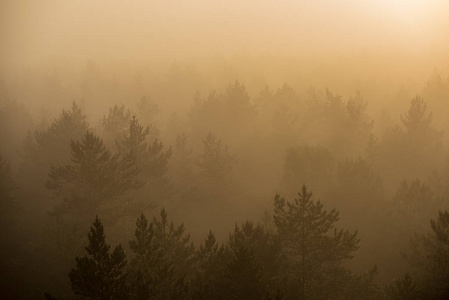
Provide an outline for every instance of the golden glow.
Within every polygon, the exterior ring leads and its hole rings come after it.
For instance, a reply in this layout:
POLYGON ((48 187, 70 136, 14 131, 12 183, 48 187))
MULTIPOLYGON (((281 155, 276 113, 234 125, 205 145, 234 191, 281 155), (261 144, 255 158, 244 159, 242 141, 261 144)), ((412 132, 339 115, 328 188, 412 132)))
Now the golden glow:
POLYGON ((413 18, 425 13, 429 8, 429 4, 431 5, 432 1, 424 0, 381 0, 382 4, 387 8, 385 9, 391 9, 394 14, 398 17, 409 18, 413 18))
POLYGON ((217 54, 227 56, 246 54, 268 54, 301 56, 330 55, 350 55, 365 50, 380 56, 395 56, 419 52, 420 56, 436 57, 434 52, 444 53, 448 49, 449 23, 449 0, 350 0, 342 1, 282 0, 278 1, 260 0, 241 1, 237 0, 175 0, 160 1, 138 0, 129 1, 113 0, 69 0, 65 1, 43 0, 38 2, 30 0, 17 1, 5 0, 0 5, 0 70, 7 72, 8 68, 19 68, 63 57, 72 62, 83 63, 87 60, 124 60, 136 62, 153 60, 171 62, 177 59, 203 59, 217 54))

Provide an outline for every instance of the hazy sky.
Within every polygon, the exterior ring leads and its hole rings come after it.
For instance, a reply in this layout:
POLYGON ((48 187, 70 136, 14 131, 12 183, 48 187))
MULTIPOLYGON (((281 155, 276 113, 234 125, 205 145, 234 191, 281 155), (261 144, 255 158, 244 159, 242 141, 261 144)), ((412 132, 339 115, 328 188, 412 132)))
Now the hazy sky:
POLYGON ((87 59, 100 60, 123 60, 133 62, 195 58, 217 55, 231 55, 238 53, 305 55, 343 55, 362 52, 373 53, 377 55, 394 55, 427 58, 436 66, 440 61, 447 61, 449 34, 449 0, 376 0, 371 1, 343 0, 270 1, 266 0, 116 0, 2 0, 0 10, 1 57, 0 64, 4 76, 9 70, 30 65, 43 64, 60 59, 84 63, 87 59))

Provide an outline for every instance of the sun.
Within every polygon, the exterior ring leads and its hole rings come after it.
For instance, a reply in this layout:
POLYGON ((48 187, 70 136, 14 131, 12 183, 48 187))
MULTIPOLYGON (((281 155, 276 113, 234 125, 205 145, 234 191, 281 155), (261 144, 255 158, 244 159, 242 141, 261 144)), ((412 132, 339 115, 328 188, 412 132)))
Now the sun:
POLYGON ((386 10, 390 10, 398 17, 402 16, 403 17, 412 17, 420 14, 426 10, 428 6, 431 1, 421 0, 381 0, 382 4, 386 10))
POLYGON ((434 16, 442 12, 437 12, 445 5, 442 5, 443 0, 378 0, 377 4, 379 5, 380 12, 383 16, 383 18, 387 18, 392 26, 398 26, 406 31, 412 32, 426 30, 434 21, 434 16))

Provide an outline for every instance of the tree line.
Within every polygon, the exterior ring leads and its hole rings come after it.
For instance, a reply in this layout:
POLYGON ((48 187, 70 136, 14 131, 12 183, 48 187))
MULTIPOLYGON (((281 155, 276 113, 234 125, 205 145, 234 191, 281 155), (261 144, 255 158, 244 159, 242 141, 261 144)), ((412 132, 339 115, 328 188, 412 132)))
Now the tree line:
MULTIPOLYGON (((71 289, 66 273, 73 268, 75 256, 87 268, 94 267, 92 261, 84 259, 87 228, 97 214, 108 231, 108 240, 117 243, 131 239, 136 217, 143 213, 136 227, 147 225, 148 250, 138 250, 138 237, 117 252, 104 251, 107 245, 102 246, 105 261, 116 261, 123 276, 123 292, 134 297, 141 292, 147 297, 200 297, 202 288, 222 292, 224 297, 274 297, 291 299, 385 297, 408 292, 426 297, 431 289, 424 273, 435 273, 444 279, 444 263, 428 262, 430 252, 443 261, 447 250, 438 240, 444 233, 444 219, 448 196, 444 132, 437 128, 427 102, 422 97, 413 97, 398 123, 387 123, 383 132, 373 132, 374 122, 368 114, 367 103, 359 92, 348 100, 328 90, 322 93, 310 89, 304 99, 286 84, 274 91, 265 87, 255 99, 250 98, 243 84, 235 82, 221 92, 195 96, 193 105, 185 116, 172 115, 164 122, 158 121, 159 108, 156 102, 146 97, 137 102, 135 113, 123 105, 115 105, 96 123, 91 122, 83 105, 75 102, 54 119, 28 125, 26 110, 15 102, 5 102, 0 111, 3 126, 1 152, 10 153, 12 141, 18 139, 7 130, 15 123, 29 129, 19 147, 19 157, 8 156, 1 159, 2 192, 2 268, 8 276, 2 286, 5 294, 18 298, 22 291, 34 296, 45 290, 52 294, 66 296, 71 289), (197 248, 192 245, 193 239, 168 221, 165 211, 153 220, 154 212, 164 206, 175 221, 186 221, 192 235, 198 237, 211 227, 215 232, 197 248), (412 251, 402 261, 399 254, 409 252, 409 239, 427 224, 434 218, 430 236, 419 235, 413 239, 412 251), (216 257, 205 265, 214 265, 214 272, 200 269, 200 255, 216 257), (132 279, 145 282, 147 292, 130 290, 132 279), (305 208, 321 211, 323 219, 321 223, 306 214, 305 208), (138 251, 146 251, 149 261, 137 263, 138 251), (294 200, 290 203, 278 195, 273 206, 274 191, 294 200), (246 218, 259 220, 265 209, 261 224, 245 223, 246 218), (318 232, 326 235, 308 241, 308 235, 318 232), (229 230, 236 220, 239 224, 226 241, 229 230), (334 224, 337 220, 346 231, 335 231, 334 224), (312 202, 309 190, 323 203, 312 202), (340 210, 324 212, 322 205, 340 210), (198 282, 214 281, 207 288, 198 282), (302 183, 307 183, 307 188, 297 193, 302 183), (255 294, 246 294, 247 284, 255 294), (132 273, 133 266, 139 269, 140 274, 132 273), (438 209, 443 214, 435 219, 438 209), (422 271, 414 273, 414 265, 422 271), (226 288, 235 285, 235 291, 226 288)), ((429 275, 435 283, 433 288, 445 285, 429 275)))

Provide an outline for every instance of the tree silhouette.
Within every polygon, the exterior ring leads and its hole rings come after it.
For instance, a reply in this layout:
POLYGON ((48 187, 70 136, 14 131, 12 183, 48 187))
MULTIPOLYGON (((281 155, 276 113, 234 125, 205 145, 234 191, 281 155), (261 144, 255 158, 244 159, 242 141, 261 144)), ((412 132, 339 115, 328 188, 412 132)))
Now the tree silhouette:
POLYGON ((333 280, 328 276, 342 268, 342 262, 353 257, 355 252, 359 247, 359 241, 357 237, 357 232, 352 233, 335 229, 334 225, 339 219, 339 214, 336 210, 326 211, 320 201, 315 202, 311 199, 312 195, 304 185, 301 192, 293 203, 287 202, 277 194, 275 198, 274 219, 282 243, 286 263, 284 277, 288 293, 292 298, 309 299, 311 295, 326 291, 325 283, 333 280))
POLYGON ((188 293, 187 277, 189 276, 189 268, 193 253, 193 245, 189 244, 189 236, 184 234, 184 226, 182 225, 175 227, 173 223, 169 223, 165 209, 162 209, 160 213, 160 219, 154 218, 150 225, 143 214, 136 222, 135 240, 130 242, 130 247, 136 255, 130 264, 130 287, 132 296, 139 299, 184 299, 188 293))
POLYGON ((126 156, 112 155, 107 149, 100 138, 91 132, 87 132, 81 141, 71 141, 72 157, 72 163, 68 165, 57 167, 52 166, 46 186, 64 200, 63 205, 58 207, 55 213, 62 214, 69 212, 81 214, 96 211, 102 205, 106 203, 112 204, 114 199, 125 196, 130 192, 140 187, 140 182, 137 180, 138 170, 135 165, 135 158, 131 155, 126 156))
POLYGON ((123 299, 126 294, 125 285, 126 275, 123 268, 126 266, 125 253, 119 244, 112 253, 109 254, 110 246, 106 244, 103 226, 97 215, 88 235, 89 245, 85 248, 89 256, 79 257, 76 258, 76 266, 70 271, 69 276, 72 286, 72 290, 77 294, 88 298, 97 299, 123 299))
POLYGON ((212 231, 210 231, 204 242, 195 253, 194 276, 192 281, 191 294, 194 299, 221 299, 224 297, 226 290, 226 262, 228 262, 225 249, 223 246, 219 246, 212 231))
POLYGON ((427 299, 449 299, 449 211, 440 211, 436 220, 430 220, 431 231, 425 234, 421 235, 416 234, 411 241, 411 253, 405 257, 413 268, 414 267, 416 277, 421 290, 427 299))
POLYGON ((203 140, 204 149, 202 154, 199 158, 197 163, 202 171, 206 178, 211 179, 215 181, 226 182, 231 178, 233 166, 237 163, 237 159, 234 155, 230 153, 227 146, 222 144, 221 140, 217 139, 216 136, 211 133, 209 133, 203 140))

